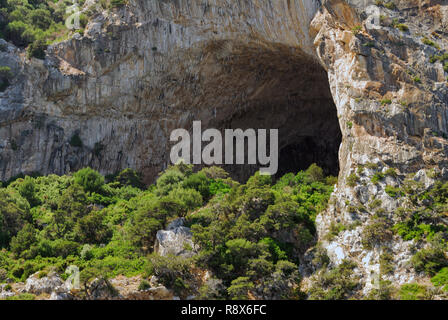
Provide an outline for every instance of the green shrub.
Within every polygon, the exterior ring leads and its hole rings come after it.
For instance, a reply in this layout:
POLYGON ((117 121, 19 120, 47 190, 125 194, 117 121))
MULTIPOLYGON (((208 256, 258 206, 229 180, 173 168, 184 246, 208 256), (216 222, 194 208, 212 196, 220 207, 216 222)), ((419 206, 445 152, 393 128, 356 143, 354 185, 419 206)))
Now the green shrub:
POLYGON ((79 133, 74 133, 70 140, 70 144, 71 146, 80 148, 83 147, 83 143, 79 135, 79 133))
POLYGON ((384 6, 388 9, 393 10, 397 9, 397 8, 394 2, 392 0, 391 2, 387 2, 384 6))
POLYGON ((82 186, 85 191, 90 192, 101 192, 103 185, 104 187, 105 179, 101 174, 96 171, 92 169, 87 167, 78 171, 74 174, 74 180, 78 185, 82 186))
POLYGON ((142 279, 140 283, 138 289, 140 291, 144 291, 150 289, 151 287, 150 283, 146 280, 142 279))
POLYGON ((347 178, 347 185, 351 187, 355 187, 358 183, 359 181, 359 177, 354 173, 350 174, 347 178))
POLYGON ((392 102, 392 100, 390 99, 383 99, 382 101, 381 99, 381 104, 382 106, 386 105, 390 105, 392 102))
POLYGON ((28 55, 30 58, 32 57, 40 59, 44 59, 45 57, 45 52, 47 48, 47 44, 45 40, 43 39, 38 39, 34 41, 33 41, 28 48, 28 55))
POLYGON ((254 285, 250 280, 248 277, 240 277, 234 280, 233 280, 231 284, 227 290, 229 295, 232 300, 248 300, 249 298, 248 294, 253 288, 254 290, 254 285))
POLYGON ((378 172, 376 173, 372 176, 371 181, 372 183, 377 184, 386 177, 385 176, 383 173, 379 172, 378 172))
POLYGON ((395 198, 402 196, 403 196, 403 194, 400 189, 389 185, 387 187, 386 185, 385 191, 390 197, 395 198))
POLYGON ((119 183, 121 187, 127 186, 131 186, 133 187, 142 189, 144 186, 142 179, 140 174, 134 170, 129 168, 122 171, 121 171, 115 179, 115 181, 119 183))
POLYGON ((12 78, 11 68, 7 66, 0 66, 0 92, 4 91, 10 84, 10 81, 12 78))
POLYGON ((391 240, 393 236, 389 223, 385 217, 377 216, 379 215, 375 215, 371 217, 371 218, 367 226, 365 226, 362 235, 361 244, 367 249, 371 249, 375 246, 391 240))
POLYGON ((392 168, 388 168, 385 172, 385 175, 388 176, 395 178, 399 175, 398 174, 396 170, 397 169, 392 168))
POLYGON ((330 225, 329 230, 326 236, 325 237, 327 241, 331 241, 341 233, 347 229, 345 225, 341 223, 337 223, 333 222, 330 225))
POLYGON ((411 284, 408 284, 402 285, 399 292, 399 296, 401 300, 423 300, 425 299, 427 294, 426 287, 415 283, 411 284))
POLYGON ((352 28, 352 32, 354 35, 358 35, 362 30, 362 26, 358 25, 357 25, 352 28))
POLYGON ((433 276, 437 274, 437 272, 443 268, 448 266, 448 260, 445 254, 444 249, 438 246, 434 247, 434 246, 427 249, 423 249, 419 251, 412 257, 411 262, 416 271, 420 272, 424 272, 430 276, 433 276))
POLYGON ((426 37, 425 36, 422 40, 422 42, 426 45, 434 47, 440 49, 439 45, 435 43, 435 42, 431 40, 426 37))
POLYGON ((395 25, 396 28, 403 32, 405 32, 409 31, 409 27, 405 24, 399 23, 395 25))
POLYGON ((323 269, 314 280, 311 288, 309 291, 309 299, 314 300, 340 300, 349 298, 353 293, 358 284, 356 280, 353 277, 353 271, 357 264, 347 260, 344 260, 339 266, 331 270, 323 269))
POLYGON ((380 275, 387 275, 393 273, 394 269, 395 269, 393 256, 391 251, 387 248, 383 248, 382 252, 379 259, 380 267, 380 275))
POLYGON ((127 0, 111 0, 110 2, 110 6, 113 8, 118 8, 123 6, 127 4, 127 0))
POLYGON ((443 287, 443 290, 448 292, 448 267, 443 267, 432 279, 431 277, 431 281, 435 287, 443 287))
POLYGON ((11 296, 6 298, 6 300, 35 300, 35 295, 28 293, 20 293, 19 295, 11 296))

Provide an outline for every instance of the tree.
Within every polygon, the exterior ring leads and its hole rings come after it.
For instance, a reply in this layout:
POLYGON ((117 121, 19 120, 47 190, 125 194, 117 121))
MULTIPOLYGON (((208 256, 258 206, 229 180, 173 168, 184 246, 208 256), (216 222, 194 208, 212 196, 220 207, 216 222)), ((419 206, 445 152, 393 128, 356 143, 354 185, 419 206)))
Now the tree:
POLYGON ((31 248, 31 246, 37 242, 37 235, 36 231, 32 225, 28 223, 17 233, 17 235, 11 239, 11 251, 17 255, 18 256, 20 255, 27 250, 31 248))
POLYGON ((22 198, 16 193, 4 189, 0 189, 0 247, 8 247, 11 239, 13 237, 19 232, 28 217, 29 211, 29 204, 22 198))
POLYGON ((38 59, 44 59, 45 57, 45 51, 47 48, 47 44, 45 40, 41 38, 36 40, 31 43, 28 49, 28 53, 29 57, 34 57, 38 59))
POLYGON ((17 188, 21 196, 26 199, 29 203, 31 207, 33 207, 39 204, 39 201, 36 196, 36 188, 34 179, 26 175, 25 179, 23 179, 21 183, 19 183, 17 188))
POLYGON ((254 288, 254 284, 252 283, 248 277, 239 277, 231 282, 231 284, 227 291, 232 300, 248 300, 248 296, 250 291, 254 288))
POLYGON ((143 182, 141 181, 141 177, 135 170, 131 169, 128 168, 120 172, 116 178, 115 177, 115 181, 119 183, 122 187, 126 186, 130 186, 142 189, 144 186, 143 182))
POLYGON ((92 169, 87 167, 78 171, 74 175, 75 183, 83 187, 85 191, 93 193, 94 192, 100 193, 105 181, 104 177, 98 172, 92 169))
POLYGON ((319 167, 314 163, 306 170, 306 174, 310 180, 310 182, 323 182, 325 177, 322 169, 319 167))
POLYGON ((83 243, 98 244, 102 244, 107 243, 110 239, 112 235, 112 231, 104 222, 104 214, 100 212, 96 211, 92 211, 87 215, 79 219, 75 227, 75 233, 79 242, 83 243))

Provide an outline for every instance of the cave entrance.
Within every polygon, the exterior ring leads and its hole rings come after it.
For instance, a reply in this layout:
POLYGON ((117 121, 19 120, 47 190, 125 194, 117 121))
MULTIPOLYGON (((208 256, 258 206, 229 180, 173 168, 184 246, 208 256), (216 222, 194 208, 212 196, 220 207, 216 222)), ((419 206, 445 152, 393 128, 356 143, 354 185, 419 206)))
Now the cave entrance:
MULTIPOLYGON (((325 173, 337 176, 339 172, 338 153, 342 138, 336 107, 331 94, 327 73, 317 61, 299 49, 278 45, 257 45, 231 46, 222 44, 217 46, 218 50, 216 63, 220 64, 221 68, 209 85, 215 90, 210 93, 217 97, 217 102, 224 101, 223 105, 210 118, 209 127, 218 127, 222 129, 279 129, 279 170, 276 176, 277 178, 289 172, 297 172, 308 168, 311 164, 315 163, 322 167, 325 173), (224 54, 219 49, 224 47, 228 52, 224 54)), ((244 181, 257 171, 260 166, 242 165, 224 166, 237 180, 244 181)))

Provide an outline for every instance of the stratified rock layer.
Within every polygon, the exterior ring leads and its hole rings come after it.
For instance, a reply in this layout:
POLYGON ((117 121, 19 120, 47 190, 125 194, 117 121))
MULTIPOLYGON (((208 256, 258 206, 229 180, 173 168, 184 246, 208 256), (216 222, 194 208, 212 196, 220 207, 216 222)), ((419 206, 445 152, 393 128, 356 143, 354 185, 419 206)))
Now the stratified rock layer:
MULTIPOLYGON (((356 260, 367 291, 377 268, 380 249, 367 250, 360 244, 361 232, 373 213, 367 207, 372 198, 382 199, 382 210, 392 218, 393 210, 404 204, 386 194, 385 185, 400 186, 407 174, 419 172, 416 178, 431 186, 431 179, 425 175, 425 169, 433 169, 443 178, 447 178, 448 97, 447 76, 440 62, 430 63, 430 57, 447 49, 448 8, 444 1, 428 0, 396 0, 397 9, 374 6, 374 1, 336 0, 321 1, 305 0, 202 1, 198 0, 130 0, 129 5, 121 9, 96 15, 86 28, 85 34, 50 47, 45 61, 26 59, 24 53, 11 45, 2 45, 0 56, 3 65, 10 66, 14 75, 11 86, 0 94, 0 179, 4 180, 23 172, 66 173, 88 165, 107 174, 129 167, 142 171, 148 183, 169 163, 169 133, 178 126, 190 129, 193 120, 203 120, 203 127, 233 128, 237 127, 280 128, 281 164, 295 163, 295 170, 317 161, 329 172, 339 171, 339 182, 328 210, 316 219, 321 241, 332 223, 359 224, 352 230, 347 230, 331 241, 322 241, 335 264, 346 258, 356 260), (347 178, 357 172, 359 165, 376 164, 375 169, 360 170, 358 187, 348 187, 347 178), (393 167, 398 175, 376 183, 370 182, 373 175, 393 167), (437 38, 438 48, 424 44, 421 37, 437 38), (352 213, 351 206, 367 206, 365 212, 352 213), (398 28, 397 22, 409 28, 398 28)), ((394 238, 390 243, 398 270, 392 280, 398 283, 410 282, 414 276, 408 265, 410 244, 394 238)), ((234 173, 241 178, 247 176, 247 168, 234 173)))

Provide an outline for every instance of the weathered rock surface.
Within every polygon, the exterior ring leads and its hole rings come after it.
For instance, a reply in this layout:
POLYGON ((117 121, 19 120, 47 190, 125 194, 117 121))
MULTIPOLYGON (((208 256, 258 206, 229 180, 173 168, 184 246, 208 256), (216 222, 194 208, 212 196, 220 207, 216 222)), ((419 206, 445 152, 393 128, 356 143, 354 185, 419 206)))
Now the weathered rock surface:
MULTIPOLYGON (((386 184, 401 187, 408 174, 419 172, 415 177, 429 186, 432 182, 424 176, 425 169, 434 169, 444 178, 448 178, 448 98, 447 75, 440 62, 429 63, 431 56, 448 49, 448 6, 444 0, 396 0, 397 10, 374 6, 374 0, 291 0, 217 1, 183 0, 130 0, 128 7, 99 14, 87 25, 85 34, 50 47, 45 61, 27 60, 24 52, 11 45, 1 45, 0 57, 1 64, 10 66, 15 75, 6 91, 0 93, 0 179, 5 180, 21 172, 66 173, 88 165, 107 174, 130 166, 141 171, 150 183, 168 163, 170 131, 179 127, 191 128, 192 120, 202 120, 204 127, 280 128, 281 168, 298 169, 316 161, 330 172, 339 170, 339 182, 328 209, 316 219, 319 236, 333 263, 337 264, 344 259, 355 259, 366 293, 377 269, 381 248, 365 249, 360 242, 361 233, 375 211, 367 206, 374 198, 381 200, 381 210, 393 222, 396 207, 407 205, 385 193, 386 184), (344 231, 330 242, 323 239, 334 222, 357 226, 344 231), (357 187, 348 187, 347 178, 358 170, 359 165, 377 164, 377 169, 365 168, 359 176, 360 182, 357 187), (375 183, 371 181, 372 176, 389 168, 397 169, 397 176, 375 183), (422 42, 423 36, 435 39, 441 50, 422 42), (409 30, 402 31, 394 27, 393 20, 405 24, 409 30), (82 146, 69 142, 76 135, 81 138, 82 146), (352 207, 367 207, 354 213, 352 207)), ((385 244, 392 250, 397 271, 390 278, 396 285, 419 278, 409 266, 411 244, 395 237, 385 244)), ((160 233, 161 239, 189 239, 180 226, 179 232, 169 231, 169 238, 160 233)), ((247 168, 236 173, 241 177, 247 176, 247 168)), ((173 251, 183 253, 176 244, 173 251)))
POLYGON ((195 246, 192 239, 192 234, 189 228, 184 227, 185 219, 179 218, 170 223, 167 227, 167 230, 161 230, 157 232, 156 237, 156 242, 154 248, 155 252, 156 252, 162 256, 175 255, 175 256, 190 257, 194 255, 195 246))
POLYGON ((39 278, 39 271, 29 277, 26 281, 25 286, 25 292, 30 293, 37 295, 44 293, 50 294, 56 290, 64 285, 64 281, 55 273, 39 278))

